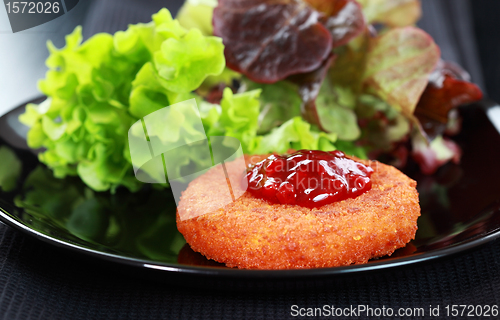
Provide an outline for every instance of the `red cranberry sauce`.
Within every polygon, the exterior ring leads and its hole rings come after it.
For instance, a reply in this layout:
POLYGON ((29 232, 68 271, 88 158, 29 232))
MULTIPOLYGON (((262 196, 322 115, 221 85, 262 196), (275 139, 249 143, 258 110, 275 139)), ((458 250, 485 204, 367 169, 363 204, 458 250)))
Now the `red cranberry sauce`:
POLYGON ((370 177, 373 172, 372 168, 345 157, 344 153, 340 151, 327 152, 310 150, 301 150, 289 155, 272 155, 249 168, 246 177, 248 181, 248 191, 257 197, 265 199, 273 203, 292 204, 313 208, 349 198, 353 198, 371 189, 372 184, 370 177))

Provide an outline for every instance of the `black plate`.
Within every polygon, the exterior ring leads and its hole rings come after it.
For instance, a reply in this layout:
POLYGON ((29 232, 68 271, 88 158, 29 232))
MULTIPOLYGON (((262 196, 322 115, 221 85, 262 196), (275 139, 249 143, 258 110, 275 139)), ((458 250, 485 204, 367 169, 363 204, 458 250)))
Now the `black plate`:
POLYGON ((0 220, 10 226, 51 244, 123 265, 158 270, 169 273, 244 279, 296 279, 317 276, 349 274, 391 268, 416 263, 457 253, 500 237, 500 171, 498 159, 500 159, 500 136, 486 115, 487 102, 461 109, 464 119, 462 133, 454 138, 463 149, 464 154, 460 165, 448 163, 432 176, 423 176, 412 163, 404 171, 418 182, 422 214, 418 221, 419 228, 415 240, 389 257, 371 261, 367 264, 332 268, 296 270, 266 271, 230 269, 211 261, 192 251, 178 232, 175 223, 175 204, 169 190, 158 190, 148 187, 134 195, 120 189, 116 194, 91 192, 77 177, 60 180, 53 178, 51 172, 38 162, 35 152, 29 150, 23 137, 27 131, 16 119, 26 106, 21 106, 0 118, 0 146, 8 146, 17 156, 22 163, 22 172, 18 178, 16 190, 0 193, 0 220))

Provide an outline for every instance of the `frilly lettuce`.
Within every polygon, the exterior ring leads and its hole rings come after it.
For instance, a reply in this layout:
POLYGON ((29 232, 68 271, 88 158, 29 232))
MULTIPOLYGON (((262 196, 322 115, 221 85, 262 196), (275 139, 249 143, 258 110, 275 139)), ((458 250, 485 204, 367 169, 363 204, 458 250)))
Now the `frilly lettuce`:
POLYGON ((247 153, 255 148, 255 138, 257 133, 260 104, 258 99, 261 91, 257 90, 250 91, 234 95, 230 89, 226 87, 221 104, 221 115, 218 124, 221 128, 224 135, 231 136, 240 140, 244 152, 247 153))
POLYGON ((49 98, 41 105, 29 105, 19 120, 31 128, 27 138, 29 146, 33 148, 45 148, 38 158, 53 170, 56 177, 62 178, 68 175, 79 175, 86 184, 96 191, 113 190, 121 184, 134 192, 142 186, 134 176, 128 148, 127 131, 141 117, 163 107, 192 97, 191 91, 197 88, 208 76, 221 74, 225 66, 222 41, 218 38, 204 36, 197 30, 187 30, 174 20, 167 9, 163 9, 153 16, 153 21, 147 24, 131 25, 127 30, 114 35, 98 34, 82 43, 81 27, 77 27, 74 32, 66 37, 66 47, 57 50, 51 42, 47 43, 51 55, 46 62, 49 69, 44 80, 39 81, 39 89, 49 98))
POLYGON ((162 85, 168 90, 174 92, 187 92, 192 91, 199 87, 205 78, 210 75, 217 75, 221 73, 225 66, 225 59, 221 54, 224 50, 221 38, 203 36, 200 31, 196 29, 192 29, 180 39, 170 38, 164 41, 161 46, 161 51, 154 53, 154 63, 160 77, 162 85))

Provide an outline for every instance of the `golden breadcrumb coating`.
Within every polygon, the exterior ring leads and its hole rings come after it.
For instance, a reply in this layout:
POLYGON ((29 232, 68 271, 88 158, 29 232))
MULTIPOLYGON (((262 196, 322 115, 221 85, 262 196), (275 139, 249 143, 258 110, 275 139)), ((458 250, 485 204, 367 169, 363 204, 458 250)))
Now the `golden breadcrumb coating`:
MULTIPOLYGON (((206 257, 233 267, 252 269, 288 269, 332 267, 366 263, 369 259, 392 254, 397 249, 403 247, 415 236, 420 210, 416 182, 405 175, 395 168, 375 161, 365 161, 352 158, 375 169, 372 175, 372 189, 358 197, 337 202, 314 209, 293 205, 273 204, 255 197, 248 192, 233 202, 213 212, 181 221, 177 213, 177 227, 193 250, 201 253, 206 257)), ((216 207, 216 199, 223 198, 223 194, 227 192, 227 184, 214 179, 218 170, 222 170, 220 166, 212 169, 192 182, 182 195, 178 210, 195 214, 201 208, 216 207)), ((226 163, 228 175, 240 177, 242 173, 231 163, 226 163)), ((246 157, 247 162, 256 163, 268 156, 246 157)))

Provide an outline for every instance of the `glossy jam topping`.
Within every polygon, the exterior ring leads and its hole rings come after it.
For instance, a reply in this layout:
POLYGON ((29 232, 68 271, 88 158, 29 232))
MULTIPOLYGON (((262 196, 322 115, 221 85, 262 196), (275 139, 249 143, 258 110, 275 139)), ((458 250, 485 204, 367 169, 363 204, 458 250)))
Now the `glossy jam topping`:
POLYGON ((371 167, 347 158, 343 152, 337 151, 328 152, 308 150, 301 150, 289 155, 272 155, 249 168, 246 175, 248 182, 248 191, 257 197, 262 198, 274 203, 293 204, 311 208, 318 207, 349 198, 353 198, 371 189, 371 175, 374 171, 371 167))

